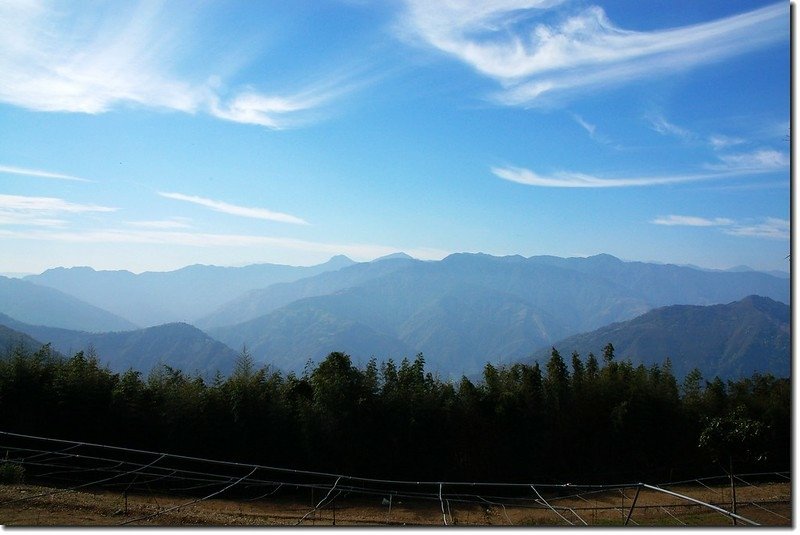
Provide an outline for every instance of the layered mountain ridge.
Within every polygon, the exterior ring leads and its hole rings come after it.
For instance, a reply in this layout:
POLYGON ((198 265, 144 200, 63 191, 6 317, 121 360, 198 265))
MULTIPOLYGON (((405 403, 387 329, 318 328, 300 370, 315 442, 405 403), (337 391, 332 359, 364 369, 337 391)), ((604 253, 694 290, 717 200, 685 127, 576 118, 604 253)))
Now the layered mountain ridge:
MULTIPOLYGON (((167 273, 98 272, 87 268, 57 269, 17 282, 34 291, 75 292, 70 298, 77 311, 96 306, 78 301, 79 293, 97 303, 112 303, 125 324, 106 329, 133 332, 133 324, 158 324, 159 319, 180 314, 194 318, 193 322, 230 351, 219 349, 222 360, 206 359, 207 363, 231 362, 234 348, 246 347, 256 360, 289 371, 301 372, 309 360, 319 362, 332 351, 345 351, 361 364, 371 358, 396 360, 424 353, 429 369, 450 377, 479 372, 487 361, 496 364, 526 361, 537 348, 549 346, 574 335, 591 332, 615 323, 629 321, 657 308, 678 305, 704 306, 733 303, 753 294, 788 304, 790 280, 750 270, 713 271, 684 266, 622 261, 608 254, 582 258, 495 256, 477 253, 457 253, 438 261, 420 261, 399 253, 370 262, 355 263, 345 257, 335 257, 325 264, 303 268, 267 264, 242 268, 190 267, 167 273), (45 282, 59 289, 40 286, 45 282)), ((79 331, 98 330, 74 321, 67 327, 44 314, 21 317, 12 304, 3 302, 0 311, 23 323, 68 328, 79 331)), ((190 370, 198 367, 196 361, 167 363, 190 370)), ((39 301, 42 311, 54 309, 39 301)), ((23 330, 37 340, 50 341, 23 330)), ((737 374, 735 365, 726 369, 737 374)))

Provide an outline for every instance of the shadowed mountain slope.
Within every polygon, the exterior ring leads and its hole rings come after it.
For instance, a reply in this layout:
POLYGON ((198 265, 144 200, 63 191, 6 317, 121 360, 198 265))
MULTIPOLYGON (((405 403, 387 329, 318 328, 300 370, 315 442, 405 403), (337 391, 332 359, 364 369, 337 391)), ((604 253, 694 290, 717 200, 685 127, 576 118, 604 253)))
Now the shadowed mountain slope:
POLYGON ((100 362, 109 366, 112 371, 123 372, 130 368, 146 374, 161 363, 189 373, 197 372, 210 378, 217 370, 226 375, 230 372, 239 353, 189 324, 175 323, 125 332, 91 333, 41 326, 27 325, 0 314, 0 324, 51 344, 54 349, 68 356, 80 351, 94 351, 100 362))
MULTIPOLYGON (((697 306, 678 305, 659 308, 631 320, 606 326, 591 332, 572 336, 552 345, 566 358, 575 350, 585 358, 592 351, 599 357, 604 346, 609 342, 613 344, 618 359, 630 358, 633 363, 660 364, 668 357, 671 361, 675 375, 680 378, 696 367, 709 379, 717 375, 726 379, 748 376, 755 372, 768 372, 781 377, 789 377, 791 357, 790 320, 790 307, 765 297, 749 296, 741 300, 723 305, 697 306)), ((550 353, 550 348, 544 348, 534 353, 540 362, 545 362, 550 353)))

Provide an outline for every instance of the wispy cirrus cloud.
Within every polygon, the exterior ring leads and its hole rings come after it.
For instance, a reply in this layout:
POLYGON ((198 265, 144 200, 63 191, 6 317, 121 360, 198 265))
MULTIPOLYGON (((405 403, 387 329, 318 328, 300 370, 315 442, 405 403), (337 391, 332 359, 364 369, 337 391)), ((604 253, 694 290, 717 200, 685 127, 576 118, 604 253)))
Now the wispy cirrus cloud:
POLYGON ((403 22, 404 33, 462 61, 481 74, 497 81, 503 88, 494 96, 501 104, 533 106, 550 97, 594 89, 696 67, 788 39, 788 5, 780 3, 705 23, 654 31, 637 31, 619 27, 612 22, 601 7, 591 6, 567 14, 554 24, 544 20, 549 11, 556 7, 563 16, 569 6, 562 0, 504 0, 433 2, 426 0, 406 0, 403 22))
POLYGON ((287 125, 285 120, 286 116, 296 112, 308 110, 315 107, 321 102, 325 100, 325 96, 320 96, 319 100, 309 97, 298 96, 290 97, 269 96, 253 92, 245 92, 234 97, 225 102, 215 97, 210 100, 210 111, 212 115, 219 118, 236 122, 259 125, 275 129, 281 129, 287 125))
POLYGON ((0 165, 0 174, 9 174, 42 178, 86 182, 93 182, 90 180, 85 178, 49 171, 5 165, 0 165))
POLYGON ((345 74, 307 87, 291 95, 269 95, 249 89, 244 90, 226 99, 222 99, 216 95, 210 95, 207 100, 207 107, 210 114, 220 119, 242 123, 258 125, 278 130, 304 124, 312 117, 311 113, 324 107, 334 101, 355 90, 366 82, 356 82, 349 79, 345 74))
POLYGON ((145 229, 166 230, 187 229, 192 227, 189 219, 181 217, 174 217, 169 219, 159 220, 127 221, 126 224, 133 227, 145 229))
POLYGON ((503 167, 492 167, 491 172, 498 177, 513 182, 530 186, 564 188, 602 188, 655 186, 700 181, 729 176, 733 173, 709 173, 678 175, 620 178, 605 178, 582 173, 570 172, 559 172, 548 175, 543 175, 525 168, 507 166, 503 167))
POLYGON ((769 217, 758 223, 740 224, 725 230, 726 233, 737 236, 752 237, 774 239, 790 239, 790 221, 778 218, 769 217))
POLYGON ((696 134, 693 132, 685 128, 668 121, 662 114, 650 114, 645 117, 653 130, 663 135, 669 135, 680 138, 685 141, 690 141, 696 138, 696 134))
POLYGON ((743 138, 729 136, 718 134, 714 134, 709 137, 708 141, 712 148, 716 150, 720 150, 725 149, 732 146, 740 145, 746 142, 743 138))
POLYGON ((294 91, 265 91, 252 86, 241 88, 225 88, 217 73, 185 68, 193 63, 205 66, 209 58, 221 52, 203 49, 195 21, 200 5, 146 0, 100 8, 84 3, 66 3, 42 1, 0 3, 0 101, 32 110, 99 114, 121 106, 137 106, 166 109, 189 113, 206 113, 223 120, 259 125, 275 129, 290 127, 307 120, 307 112, 327 104, 355 88, 354 84, 339 83, 343 77, 334 78, 294 91))
POLYGON ((90 204, 73 203, 60 198, 23 196, 0 194, 0 209, 23 212, 56 213, 76 213, 99 212, 112 212, 118 210, 116 208, 90 204))
POLYGON ((719 227, 726 234, 737 236, 773 239, 789 239, 790 221, 778 218, 768 217, 760 221, 738 222, 728 218, 710 218, 682 215, 668 215, 654 218, 651 223, 656 225, 702 227, 719 227))
POLYGON ((63 219, 43 217, 37 215, 29 212, 24 212, 5 210, 0 207, 0 226, 8 226, 12 225, 23 226, 48 227, 63 227, 69 223, 63 219))
POLYGON ((158 192, 159 195, 166 198, 187 202, 205 207, 220 212, 241 217, 304 225, 309 225, 306 221, 301 218, 285 213, 277 212, 262 208, 240 206, 206 198, 178 193, 166 192, 158 192))
POLYGON ((742 171, 751 171, 762 172, 775 171, 789 168, 790 160, 788 153, 771 149, 764 148, 749 152, 722 154, 717 156, 721 163, 706 164, 705 167, 712 170, 731 171, 729 170, 742 171))
POLYGON ((707 172, 653 176, 603 177, 579 172, 561 171, 549 174, 542 174, 526 168, 511 166, 495 166, 490 169, 495 176, 508 181, 531 186, 565 188, 602 188, 655 186, 712 180, 738 176, 771 173, 788 170, 790 161, 788 154, 770 149, 762 149, 753 152, 718 155, 719 162, 707 163, 703 167, 707 172))
POLYGON ((652 129, 661 134, 676 137, 688 143, 695 143, 699 141, 712 149, 714 156, 718 161, 704 164, 703 168, 709 170, 727 172, 731 171, 761 173, 788 169, 790 162, 789 153, 764 147, 755 150, 735 152, 723 152, 734 147, 747 144, 747 140, 738 137, 715 134, 704 137, 689 129, 675 124, 667 120, 663 115, 655 113, 645 116, 652 129))
POLYGON ((712 219, 694 216, 678 215, 668 215, 666 216, 660 216, 651 221, 652 224, 671 226, 689 226, 702 227, 723 226, 732 225, 734 221, 727 218, 714 218, 712 219))
MULTIPOLYGON (((686 143, 697 145, 705 145, 714 151, 715 157, 723 161, 723 164, 710 164, 705 167, 711 169, 743 168, 747 167, 757 169, 788 167, 788 154, 768 148, 762 148, 748 152, 732 153, 724 154, 719 152, 749 144, 753 142, 739 137, 716 133, 708 135, 702 134, 667 120, 660 112, 651 112, 645 115, 645 119, 651 129, 663 135, 675 137, 686 143)), ((774 136, 774 132, 769 133, 774 136)))
POLYGON ((592 140, 603 145, 612 146, 617 149, 621 149, 621 146, 612 142, 608 137, 599 132, 596 124, 590 122, 580 115, 576 113, 571 113, 570 115, 577 124, 586 131, 592 140))
POLYGON ((34 226, 41 227, 59 227, 67 225, 67 221, 62 217, 69 214, 78 214, 116 211, 116 208, 90 204, 73 203, 60 198, 21 196, 0 194, 0 225, 34 226))
POLYGON ((592 124, 587 121, 581 116, 577 114, 572 114, 573 119, 587 132, 592 139, 596 139, 596 125, 592 124))

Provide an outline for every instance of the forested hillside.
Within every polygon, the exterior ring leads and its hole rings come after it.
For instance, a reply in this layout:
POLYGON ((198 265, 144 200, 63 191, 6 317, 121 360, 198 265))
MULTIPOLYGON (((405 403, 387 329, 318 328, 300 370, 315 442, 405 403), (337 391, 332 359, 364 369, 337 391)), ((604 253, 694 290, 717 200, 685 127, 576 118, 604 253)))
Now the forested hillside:
MULTIPOLYGON (((10 353, 15 347, 19 347, 31 352, 36 351, 41 348, 44 344, 24 333, 10 328, 5 325, 0 324, 0 348, 10 353)), ((2 320, 2 315, 0 315, 0 320, 2 320)))
POLYGON ((226 375, 231 372, 237 354, 234 350, 210 337, 198 329, 188 324, 176 323, 129 331, 102 333, 93 333, 48 327, 27 325, 0 314, 0 324, 48 343, 56 350, 67 355, 80 351, 96 356, 99 362, 116 372, 124 372, 129 369, 148 374, 153 368, 166 364, 174 368, 211 377, 218 372, 226 375))
POLYGON ((373 360, 359 369, 346 354, 334 353, 299 376, 255 367, 250 355, 242 353, 230 378, 208 381, 165 366, 144 377, 136 372, 112 373, 81 352, 66 360, 51 353, 47 347, 34 353, 19 347, 0 360, 0 430, 196 456, 353 475, 403 480, 609 482, 675 480, 719 471, 715 459, 733 457, 737 470, 786 470, 790 465, 790 381, 763 374, 726 382, 693 372, 684 378, 673 377, 670 362, 647 367, 617 360, 611 346, 605 347, 601 359, 576 355, 566 360, 555 351, 544 366, 485 367, 482 380, 443 381, 426 370, 422 354, 412 361, 378 363, 373 360), (724 430, 747 428, 745 436, 724 430))
MULTIPOLYGON (((748 376, 755 372, 769 372, 781 377, 789 377, 791 364, 791 342, 790 307, 765 297, 749 296, 742 300, 727 304, 703 306, 679 305, 658 308, 626 322, 615 323, 591 332, 573 336, 552 345, 566 354, 576 351, 583 354, 598 350, 611 341, 619 356, 649 365, 671 359, 675 373, 679 376, 687 374, 694 368, 698 368, 708 375, 726 378, 738 378, 748 376)), ((534 356, 542 363, 549 357, 550 348, 541 348, 534 356)))

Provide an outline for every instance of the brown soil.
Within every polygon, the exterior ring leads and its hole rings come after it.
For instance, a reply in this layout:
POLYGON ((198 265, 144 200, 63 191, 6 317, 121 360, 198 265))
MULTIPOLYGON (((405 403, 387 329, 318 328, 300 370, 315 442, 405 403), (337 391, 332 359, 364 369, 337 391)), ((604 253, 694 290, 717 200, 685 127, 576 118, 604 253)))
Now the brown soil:
MULTIPOLYGON (((209 499, 190 504, 192 498, 150 494, 127 495, 127 506, 122 493, 106 491, 74 491, 28 485, 0 485, 0 524, 11 526, 110 526, 123 524, 135 526, 162 526, 295 525, 307 514, 301 525, 331 526, 364 525, 441 525, 445 522, 456 525, 568 525, 622 525, 630 510, 637 489, 616 490, 567 498, 550 498, 549 503, 558 509, 558 514, 543 504, 528 502, 527 507, 495 504, 481 504, 450 501, 444 505, 437 500, 408 502, 401 499, 393 503, 391 509, 380 497, 337 499, 335 505, 313 512, 313 505, 296 500, 266 498, 256 501, 209 499)), ((729 517, 679 498, 642 488, 631 516, 630 525, 704 525, 728 526, 732 524, 729 517)), ((763 525, 791 526, 791 486, 789 482, 737 486, 737 514, 763 525)), ((707 488, 696 486, 670 487, 671 490, 730 510, 730 489, 726 487, 707 488)))

